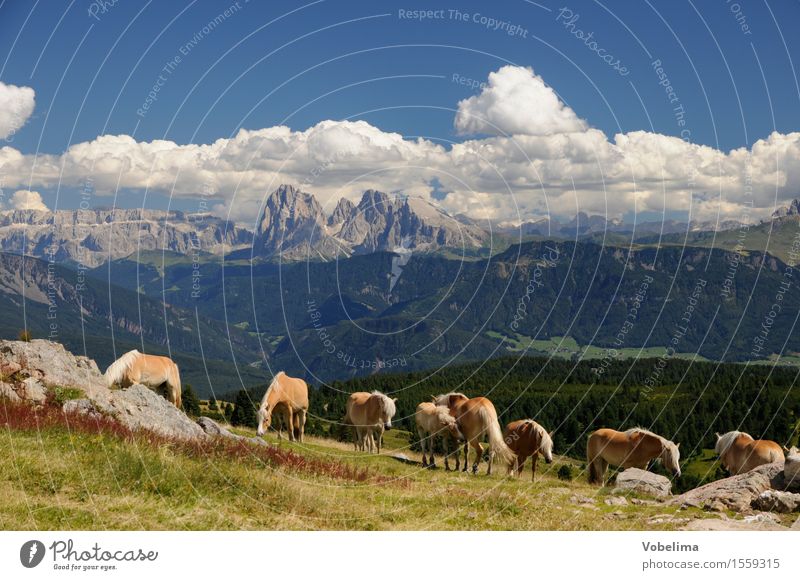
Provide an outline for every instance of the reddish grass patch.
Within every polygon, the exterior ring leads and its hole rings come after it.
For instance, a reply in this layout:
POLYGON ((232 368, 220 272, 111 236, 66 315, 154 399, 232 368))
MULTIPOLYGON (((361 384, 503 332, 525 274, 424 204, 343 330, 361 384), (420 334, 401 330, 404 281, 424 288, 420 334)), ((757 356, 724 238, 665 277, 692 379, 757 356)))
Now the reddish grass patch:
POLYGON ((0 399, 0 427, 21 431, 37 431, 45 429, 64 429, 86 434, 111 436, 131 443, 143 444, 155 447, 167 447, 184 455, 195 458, 210 458, 231 461, 255 461, 276 468, 284 468, 317 476, 322 476, 355 483, 386 483, 397 481, 393 478, 372 474, 368 469, 355 467, 341 462, 308 458, 296 452, 271 445, 260 445, 248 441, 216 437, 203 440, 186 440, 143 430, 133 431, 110 417, 102 415, 90 415, 79 413, 64 413, 59 406, 49 404, 36 408, 28 404, 12 403, 0 399))

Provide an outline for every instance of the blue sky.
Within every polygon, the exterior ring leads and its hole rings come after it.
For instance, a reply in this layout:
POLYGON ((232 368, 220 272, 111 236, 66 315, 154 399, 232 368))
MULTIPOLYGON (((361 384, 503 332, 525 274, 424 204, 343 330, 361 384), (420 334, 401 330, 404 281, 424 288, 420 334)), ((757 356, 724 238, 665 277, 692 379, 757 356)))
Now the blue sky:
MULTIPOLYGON (((714 2, 527 2, 523 0, 457 3, 461 18, 456 17, 452 5, 429 2, 244 2, 137 2, 122 0, 101 10, 94 2, 42 0, 37 2, 5 1, 0 7, 0 82, 33 88, 37 98, 35 112, 7 144, 24 154, 60 154, 73 144, 90 141, 101 135, 131 135, 137 142, 167 139, 178 144, 207 143, 234 135, 240 128, 259 129, 283 124, 302 132, 325 120, 363 120, 382 131, 448 144, 473 138, 454 129, 457 103, 482 91, 461 78, 485 83, 489 74, 508 64, 531 67, 578 117, 609 136, 641 130, 680 138, 683 128, 692 142, 724 151, 752 144, 774 132, 789 134, 800 129, 800 95, 795 70, 800 51, 792 23, 800 22, 799 2, 746 3, 714 2), (657 59, 686 114, 681 127, 652 63, 657 59), (574 33, 575 28, 592 33, 597 47, 625 66, 625 76, 607 64, 574 33), (441 16, 420 21, 399 16, 420 9, 438 10, 441 16), (142 113, 150 91, 157 87, 157 99, 142 113), (501 24, 497 31, 486 27, 488 17, 501 24), (165 75, 163 68, 171 62, 177 65, 165 75), (217 17, 217 26, 203 30, 217 17), (218 18, 230 6, 230 16, 218 18)), ((61 205, 74 205, 73 186, 62 184, 61 205)), ((37 185, 46 200, 53 200, 54 185, 37 185)))

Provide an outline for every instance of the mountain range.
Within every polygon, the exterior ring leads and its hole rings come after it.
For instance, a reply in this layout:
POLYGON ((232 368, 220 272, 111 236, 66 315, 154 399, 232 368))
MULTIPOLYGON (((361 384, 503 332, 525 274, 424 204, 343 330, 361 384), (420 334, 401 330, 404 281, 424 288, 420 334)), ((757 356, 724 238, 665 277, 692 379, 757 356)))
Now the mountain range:
MULTIPOLYGON (((421 197, 388 194, 375 190, 365 191, 357 205, 343 197, 328 215, 314 195, 291 185, 281 185, 266 200, 254 230, 209 214, 145 209, 92 209, 47 211, 29 210, 0 211, 0 251, 46 259, 64 264, 91 268, 144 251, 158 250, 185 255, 209 254, 267 261, 330 260, 382 251, 444 252, 452 256, 484 257, 525 239, 583 239, 614 243, 631 242, 656 243, 669 236, 677 240, 682 235, 697 237, 740 229, 745 225, 732 220, 683 222, 676 220, 630 223, 580 212, 569 221, 547 218, 515 222, 497 220, 480 222, 463 215, 452 216, 421 197)), ((800 202, 794 200, 788 207, 778 209, 766 223, 797 218, 800 202)))

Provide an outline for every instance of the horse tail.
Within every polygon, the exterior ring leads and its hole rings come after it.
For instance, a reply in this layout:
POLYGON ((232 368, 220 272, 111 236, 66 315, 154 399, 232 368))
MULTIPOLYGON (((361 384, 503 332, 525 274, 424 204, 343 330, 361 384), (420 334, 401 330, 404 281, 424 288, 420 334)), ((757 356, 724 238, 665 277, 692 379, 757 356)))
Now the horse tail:
POLYGON ((182 407, 182 388, 178 365, 171 361, 171 365, 168 374, 168 378, 167 380, 168 384, 172 390, 172 394, 175 406, 180 410, 182 407))
POLYGON ((593 436, 590 436, 587 446, 588 482, 591 484, 596 484, 603 485, 605 476, 605 472, 607 468, 607 463, 602 457, 600 453, 595 453, 593 443, 594 441, 593 436))
POLYGON ((481 406, 478 410, 478 414, 486 431, 490 448, 493 453, 498 454, 510 466, 516 459, 517 457, 504 441, 503 434, 497 418, 487 407, 481 406))

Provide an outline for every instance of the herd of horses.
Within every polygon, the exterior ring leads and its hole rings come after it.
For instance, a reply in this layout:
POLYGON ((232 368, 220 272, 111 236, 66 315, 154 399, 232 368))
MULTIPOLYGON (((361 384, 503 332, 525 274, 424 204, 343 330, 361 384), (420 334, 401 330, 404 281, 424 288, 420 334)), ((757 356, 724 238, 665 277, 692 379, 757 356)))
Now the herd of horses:
MULTIPOLYGON (((461 393, 452 392, 434 397, 432 401, 419 403, 415 413, 415 424, 420 440, 423 467, 435 467, 434 441, 441 437, 444 453, 445 470, 450 471, 449 459, 455 454, 455 470, 468 471, 469 447, 476 452, 471 472, 476 473, 486 452, 487 474, 491 474, 495 456, 507 464, 509 473, 519 476, 527 459, 531 457, 533 482, 539 455, 549 464, 553 458, 553 435, 532 419, 512 421, 502 431, 495 407, 487 397, 470 398, 461 393), (463 445, 464 466, 460 467, 460 449, 463 445)), ((646 429, 636 427, 625 431, 603 428, 591 433, 587 443, 587 466, 589 483, 604 485, 608 466, 645 468, 657 459, 677 478, 681 475, 679 445, 646 429)), ((279 372, 274 376, 261 401, 257 414, 257 432, 260 437, 275 423, 279 439, 286 428, 289 440, 302 442, 309 405, 308 387, 305 381, 279 372)), ((181 409, 181 383, 177 365, 167 357, 143 354, 133 349, 109 366, 105 374, 107 385, 127 387, 137 382, 154 389, 163 389, 167 399, 181 409)), ((344 423, 354 428, 356 451, 380 453, 384 431, 391 429, 397 400, 377 391, 352 393, 348 398, 344 423)), ((794 452, 773 441, 754 439, 745 432, 733 431, 717 436, 715 451, 723 465, 731 475, 747 472, 761 465, 784 460, 784 451, 794 452)))

